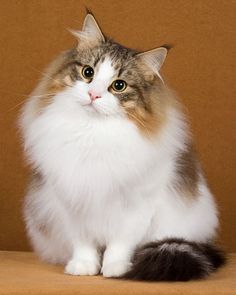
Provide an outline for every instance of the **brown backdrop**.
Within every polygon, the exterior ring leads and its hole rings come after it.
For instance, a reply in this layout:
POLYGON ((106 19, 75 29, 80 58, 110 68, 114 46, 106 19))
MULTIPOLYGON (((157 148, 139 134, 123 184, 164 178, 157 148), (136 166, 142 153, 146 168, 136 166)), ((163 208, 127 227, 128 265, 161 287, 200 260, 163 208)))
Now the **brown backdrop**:
POLYGON ((16 130, 16 120, 21 104, 36 84, 42 70, 54 56, 61 51, 74 45, 74 38, 68 33, 67 28, 80 28, 85 14, 85 6, 91 9, 100 23, 105 33, 125 45, 142 50, 149 49, 167 43, 174 44, 163 69, 163 73, 169 83, 180 95, 189 112, 198 152, 209 182, 218 202, 221 214, 221 239, 230 251, 236 251, 235 229, 236 225, 235 209, 236 205, 236 186, 235 171, 236 157, 234 152, 235 140, 235 125, 236 83, 234 74, 236 55, 235 22, 236 1, 204 0, 109 1, 47 0, 0 0, 0 119, 0 249, 17 250, 30 249, 25 236, 21 213, 22 199, 27 180, 27 169, 23 163, 19 137, 16 130))

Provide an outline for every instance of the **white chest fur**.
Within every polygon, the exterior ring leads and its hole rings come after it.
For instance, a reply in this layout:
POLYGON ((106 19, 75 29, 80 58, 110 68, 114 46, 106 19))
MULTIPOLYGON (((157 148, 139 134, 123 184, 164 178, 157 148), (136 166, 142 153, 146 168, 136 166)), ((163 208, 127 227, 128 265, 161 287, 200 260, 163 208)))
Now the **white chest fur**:
MULTIPOLYGON (((143 242, 173 236, 182 237, 192 240, 205 240, 214 234, 217 223, 216 210, 210 194, 205 185, 197 198, 192 202, 186 202, 179 194, 168 191, 168 186, 175 175, 175 157, 179 149, 183 149, 186 134, 185 126, 178 113, 173 111, 169 116, 170 122, 161 130, 156 139, 151 140, 143 136, 134 124, 124 117, 105 116, 101 117, 85 112, 75 103, 66 104, 66 98, 59 97, 56 104, 52 104, 39 116, 25 123, 25 143, 30 158, 33 164, 43 175, 48 184, 29 196, 30 202, 34 201, 42 221, 52 220, 53 230, 53 240, 50 245, 69 242, 76 245, 81 236, 91 239, 102 245, 106 245, 115 239, 122 241, 130 241, 131 233, 133 246, 143 242), (205 223, 203 216, 207 216, 208 228, 205 223), (60 233, 56 244, 55 238, 60 233)), ((42 255, 46 257, 51 257, 54 247, 50 252, 42 255)), ((36 231, 32 230, 31 235, 37 237, 36 231)), ((55 259, 62 255, 59 250, 55 259)))
POLYGON ((122 188, 140 183, 153 163, 153 159, 155 159, 158 151, 157 147, 148 139, 145 138, 138 130, 135 125, 125 118, 117 117, 101 117, 87 114, 71 108, 67 109, 59 105, 56 110, 53 108, 48 108, 43 114, 33 121, 27 132, 26 146, 29 151, 30 157, 35 166, 47 177, 58 184, 65 194, 70 198, 86 197, 87 198, 99 195, 104 196, 122 188))

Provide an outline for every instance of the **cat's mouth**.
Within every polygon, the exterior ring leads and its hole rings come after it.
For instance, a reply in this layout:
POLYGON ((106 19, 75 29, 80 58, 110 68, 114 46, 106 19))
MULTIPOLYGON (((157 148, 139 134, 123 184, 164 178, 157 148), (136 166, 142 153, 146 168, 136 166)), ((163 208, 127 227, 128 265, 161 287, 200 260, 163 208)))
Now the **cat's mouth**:
POLYGON ((92 113, 97 112, 98 112, 93 103, 94 102, 91 102, 85 105, 83 105, 83 107, 86 111, 90 112, 94 112, 92 113))

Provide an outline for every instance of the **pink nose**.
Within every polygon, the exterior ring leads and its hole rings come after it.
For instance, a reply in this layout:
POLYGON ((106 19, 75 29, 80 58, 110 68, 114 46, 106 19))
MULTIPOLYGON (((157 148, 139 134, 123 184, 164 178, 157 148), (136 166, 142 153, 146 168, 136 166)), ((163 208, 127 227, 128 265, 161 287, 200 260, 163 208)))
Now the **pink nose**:
POLYGON ((95 99, 101 98, 101 95, 98 93, 94 91, 90 90, 89 92, 88 90, 88 93, 92 101, 97 100, 95 99))

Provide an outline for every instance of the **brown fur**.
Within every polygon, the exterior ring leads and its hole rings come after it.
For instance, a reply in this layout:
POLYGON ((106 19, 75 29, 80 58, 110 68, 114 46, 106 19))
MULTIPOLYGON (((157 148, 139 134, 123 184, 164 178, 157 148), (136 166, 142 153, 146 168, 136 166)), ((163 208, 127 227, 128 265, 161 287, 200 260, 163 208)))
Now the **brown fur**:
POLYGON ((121 104, 125 110, 126 113, 129 119, 134 122, 141 132, 146 136, 150 137, 157 132, 157 129, 159 129, 167 119, 166 112, 168 105, 167 101, 164 101, 162 96, 155 93, 150 92, 148 98, 146 97, 146 101, 142 102, 133 101, 129 100, 125 102, 121 102, 121 104))
POLYGON ((76 49, 72 49, 62 53, 57 59, 55 59, 43 73, 43 76, 41 82, 32 95, 39 98, 38 100, 36 114, 40 113, 42 110, 50 104, 52 100, 54 95, 62 91, 67 87, 72 86, 72 82, 76 80, 75 73, 76 72, 75 67, 77 67, 77 64, 74 64, 74 58, 77 53, 76 49))
MULTIPOLYGON (((35 206, 34 202, 30 202, 28 201, 25 205, 24 210, 25 210, 31 213, 29 214, 34 218, 32 219, 34 227, 43 235, 45 235, 49 236, 50 232, 50 228, 48 224, 46 219, 44 222, 38 220, 37 208, 35 208, 35 206)), ((43 178, 41 174, 35 170, 32 174, 31 176, 30 185, 30 190, 33 191, 37 190, 42 184, 43 182, 43 178)))
POLYGON ((47 92, 48 93, 42 94, 41 100, 40 98, 38 105, 38 106, 40 110, 41 110, 48 106, 51 102, 54 96, 58 93, 64 90, 66 86, 66 85, 59 80, 58 81, 52 82, 52 84, 48 87, 47 92))
POLYGON ((197 195, 198 191, 199 175, 200 169, 199 164, 195 155, 195 153, 191 144, 189 144, 186 150, 181 152, 180 153, 177 157, 176 165, 177 165, 176 171, 177 173, 177 181, 175 184, 175 188, 182 192, 183 196, 188 196, 193 197, 197 195))

